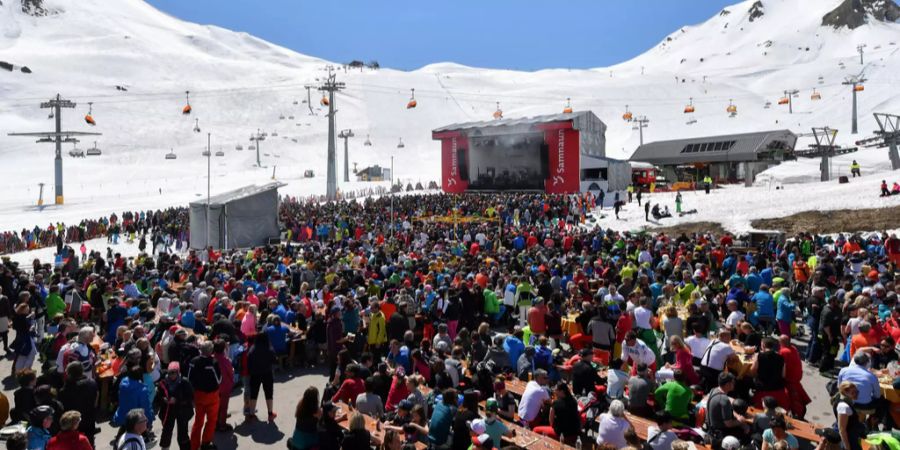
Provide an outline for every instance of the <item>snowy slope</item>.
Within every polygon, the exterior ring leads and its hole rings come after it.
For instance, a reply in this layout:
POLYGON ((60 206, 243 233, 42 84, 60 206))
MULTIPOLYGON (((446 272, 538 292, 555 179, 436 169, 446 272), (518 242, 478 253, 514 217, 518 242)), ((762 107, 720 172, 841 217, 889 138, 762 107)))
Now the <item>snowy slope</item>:
MULTIPOLYGON (((206 194, 205 133, 211 132, 213 151, 222 149, 227 156, 212 160, 212 192, 270 179, 274 165, 278 179, 290 183, 285 192, 295 194, 324 193, 326 122, 316 91, 312 92, 313 116, 305 105, 306 86, 324 77, 327 63, 246 35, 215 27, 187 23, 160 12, 140 0, 44 0, 44 7, 55 13, 38 18, 22 13, 18 0, 4 0, 0 10, 0 60, 32 69, 32 73, 0 71, 0 155, 5 169, 0 180, 0 229, 100 215, 126 207, 153 208, 185 203, 206 194), (5 135, 9 132, 50 130, 52 123, 38 105, 58 92, 79 104, 76 110, 64 113, 64 129, 103 132, 97 143, 105 155, 90 159, 65 158, 66 207, 33 211, 40 182, 46 183, 45 198, 51 198, 53 178, 52 146, 5 135), (262 168, 256 168, 248 137, 259 128, 273 134, 262 144, 262 168), (98 126, 90 129, 82 119, 90 101, 98 126), (185 90, 191 90, 192 116, 181 115, 185 90), (305 169, 313 169, 318 177, 309 181, 300 177, 305 169), (163 160, 171 147, 179 157, 176 161, 163 160), (192 132, 196 118, 203 133, 192 132)), ((439 146, 431 140, 430 130, 449 123, 490 118, 499 100, 506 118, 560 112, 568 96, 576 110, 591 109, 609 124, 607 154, 626 159, 638 145, 638 132, 620 118, 626 107, 652 121, 644 133, 647 141, 788 127, 799 133, 825 124, 840 129, 839 142, 846 144, 869 134, 874 127, 871 112, 900 112, 900 94, 895 89, 900 71, 900 24, 871 23, 851 31, 820 27, 822 15, 834 8, 840 0, 762 0, 764 15, 750 21, 752 2, 742 2, 702 24, 683 28, 636 59, 608 68, 527 72, 477 69, 448 63, 430 65, 412 72, 389 70, 339 71, 339 80, 348 84, 337 100, 339 129, 352 128, 351 163, 388 165, 391 155, 395 156, 395 174, 415 182, 439 178, 439 146), (869 80, 860 96, 860 136, 849 135, 849 89, 840 85, 843 77, 864 71, 869 80), (775 104, 784 89, 800 89, 793 116, 775 104), (681 108, 693 97, 697 123, 689 126, 681 108), (413 87, 420 106, 412 111, 404 108, 413 87), (731 99, 739 107, 739 116, 730 119, 724 111, 731 99), (867 43, 866 64, 860 67, 856 45, 867 43), (822 92, 822 101, 809 100, 813 87, 822 92), (361 146, 368 134, 374 146, 361 146), (395 147, 402 137, 405 149, 395 147)), ((801 161, 774 168, 769 177, 777 182, 817 180, 815 161, 801 161)), ((868 172, 888 167, 885 150, 867 150, 854 155, 868 172)), ((846 172, 849 156, 836 159, 835 168, 846 172)), ((365 185, 339 182, 340 189, 355 189, 365 185)), ((339 150, 338 173, 343 174, 343 152, 339 150)), ((93 139, 77 147, 91 147, 93 139)))

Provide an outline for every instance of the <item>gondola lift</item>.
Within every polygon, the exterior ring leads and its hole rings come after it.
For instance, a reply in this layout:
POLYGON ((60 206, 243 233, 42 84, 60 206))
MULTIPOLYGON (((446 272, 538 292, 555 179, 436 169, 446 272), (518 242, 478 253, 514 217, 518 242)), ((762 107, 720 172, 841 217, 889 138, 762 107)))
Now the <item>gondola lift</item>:
POLYGON ((569 114, 573 113, 573 109, 571 106, 571 99, 569 98, 567 98, 567 103, 563 111, 564 114, 569 114))
POLYGON ((689 104, 685 106, 684 111, 685 114, 691 114, 695 112, 695 108, 693 105, 693 98, 691 97, 689 101, 689 104))
POLYGON ((411 89, 411 97, 406 107, 408 109, 413 109, 417 107, 417 102, 414 95, 416 89, 412 88, 411 89))
POLYGON ((170 152, 165 155, 165 159, 168 160, 173 160, 177 159, 177 155, 174 153, 174 149, 170 149, 170 152))
POLYGON ((92 102, 88 102, 89 108, 89 112, 85 115, 84 119, 87 124, 92 126, 96 126, 96 123, 92 116, 92 102))
POLYGON ((186 106, 184 106, 183 111, 182 110, 183 115, 187 115, 191 114, 192 110, 189 99, 189 91, 185 91, 186 95, 186 106))
POLYGON ((495 112, 493 113, 493 117, 495 120, 499 120, 503 118, 503 113, 500 107, 500 102, 496 102, 497 107, 495 112))
POLYGON ((626 112, 622 115, 623 120, 630 122, 633 120, 633 115, 631 111, 630 113, 629 107, 630 106, 626 105, 626 112))

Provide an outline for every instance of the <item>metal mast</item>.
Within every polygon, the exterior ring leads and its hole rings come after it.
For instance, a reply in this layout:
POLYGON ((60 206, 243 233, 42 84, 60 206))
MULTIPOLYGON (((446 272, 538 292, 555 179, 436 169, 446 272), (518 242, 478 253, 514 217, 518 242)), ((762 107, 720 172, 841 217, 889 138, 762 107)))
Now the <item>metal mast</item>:
POLYGON ((851 86, 852 92, 852 117, 851 134, 858 134, 857 105, 857 86, 867 81, 864 76, 860 75, 861 76, 850 76, 845 78, 843 85, 851 86))
POLYGON ((344 155, 345 163, 344 178, 344 182, 349 182, 349 165, 350 165, 348 153, 348 139, 355 136, 351 129, 346 130, 342 130, 338 136, 340 138, 344 140, 344 155))
POLYGON ((336 82, 336 76, 333 71, 333 67, 328 66, 329 76, 323 85, 319 86, 318 90, 328 94, 328 139, 327 162, 327 179, 326 198, 329 202, 337 199, 336 173, 335 126, 335 115, 337 111, 335 108, 335 93, 346 88, 346 84, 342 82, 336 82))

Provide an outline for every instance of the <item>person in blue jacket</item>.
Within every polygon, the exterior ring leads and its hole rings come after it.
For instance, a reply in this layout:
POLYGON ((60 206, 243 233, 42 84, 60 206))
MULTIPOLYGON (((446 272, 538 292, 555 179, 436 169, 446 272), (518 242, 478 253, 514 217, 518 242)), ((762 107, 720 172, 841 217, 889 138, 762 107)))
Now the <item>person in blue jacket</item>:
POLYGON ((522 340, 523 332, 520 327, 516 326, 513 333, 507 336, 504 341, 503 346, 504 350, 509 354, 510 362, 510 367, 517 367, 518 359, 525 349, 525 345, 522 340))
POLYGON ((49 429, 52 424, 54 416, 54 410, 49 406, 43 405, 34 408, 29 414, 29 425, 26 430, 27 435, 28 449, 31 450, 39 449, 41 450, 45 449, 47 444, 51 437, 49 429))
POLYGON ((756 304, 756 310, 751 315, 751 322, 755 322, 754 324, 759 326, 768 333, 773 331, 775 318, 775 308, 774 299, 769 290, 769 286, 765 284, 761 284, 759 290, 752 296, 751 301, 756 304))
POLYGON ((788 288, 783 288, 777 305, 776 318, 780 334, 790 336, 791 334, 791 325, 793 322, 796 305, 790 298, 790 292, 788 288))
POLYGON ((139 366, 133 366, 128 369, 127 375, 121 382, 119 388, 119 403, 112 419, 113 425, 121 427, 125 425, 127 414, 133 409, 142 409, 148 420, 148 429, 154 420, 154 414, 150 399, 148 388, 142 381, 144 370, 139 366))

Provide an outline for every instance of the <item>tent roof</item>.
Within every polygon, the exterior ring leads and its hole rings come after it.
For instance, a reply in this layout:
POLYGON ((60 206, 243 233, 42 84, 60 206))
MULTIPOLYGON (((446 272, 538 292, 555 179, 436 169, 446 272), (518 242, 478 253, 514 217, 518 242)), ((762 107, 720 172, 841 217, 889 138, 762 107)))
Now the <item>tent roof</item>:
MULTIPOLYGON (((209 198, 209 204, 215 206, 220 206, 238 200, 254 196, 258 194, 272 190, 276 190, 281 187, 286 186, 286 183, 276 182, 272 182, 261 185, 250 185, 234 190, 215 195, 209 198)), ((189 206, 206 206, 208 202, 204 199, 199 201, 191 202, 189 206)))
POLYGON ((439 133, 451 131, 458 131, 502 127, 509 127, 530 126, 538 124, 578 120, 592 115, 596 118, 592 111, 578 111, 568 114, 564 113, 521 118, 480 121, 454 124, 449 125, 439 128, 433 130, 433 133, 439 133))
POLYGON ((758 160, 758 154, 770 150, 770 146, 779 141, 785 146, 787 151, 792 151, 799 137, 789 130, 785 129, 748 133, 700 137, 648 143, 639 147, 629 160, 665 165, 680 164, 688 164, 696 162, 754 161, 758 160), (722 143, 729 143, 733 141, 733 144, 726 146, 728 150, 718 150, 696 151, 696 148, 687 148, 693 144, 722 143))

